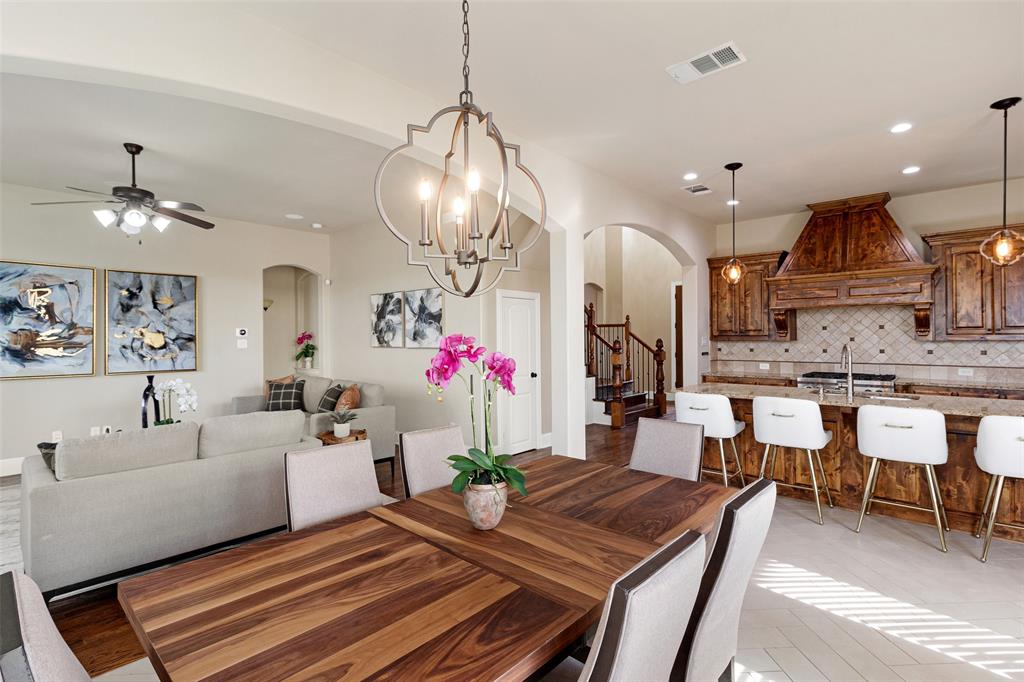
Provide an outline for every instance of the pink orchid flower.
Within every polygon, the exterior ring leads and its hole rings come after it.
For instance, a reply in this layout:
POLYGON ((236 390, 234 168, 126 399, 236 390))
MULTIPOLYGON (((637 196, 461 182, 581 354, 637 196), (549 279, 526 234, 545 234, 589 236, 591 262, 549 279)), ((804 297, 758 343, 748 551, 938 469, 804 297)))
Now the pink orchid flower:
POLYGON ((516 364, 513 358, 507 356, 499 352, 493 352, 488 354, 484 358, 484 364, 488 371, 485 378, 488 380, 497 380, 510 394, 515 395, 516 391, 513 383, 513 379, 516 369, 516 364))

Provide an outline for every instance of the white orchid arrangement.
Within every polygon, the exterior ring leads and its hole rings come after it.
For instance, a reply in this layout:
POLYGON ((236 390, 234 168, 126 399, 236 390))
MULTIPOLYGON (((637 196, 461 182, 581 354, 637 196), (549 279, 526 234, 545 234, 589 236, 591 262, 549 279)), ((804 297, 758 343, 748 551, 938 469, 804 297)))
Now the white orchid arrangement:
POLYGON ((159 425, 172 424, 180 420, 175 419, 173 415, 173 407, 176 403, 179 414, 198 410, 198 396, 190 383, 180 379, 175 379, 160 383, 156 387, 156 391, 161 397, 161 403, 163 418, 155 424, 159 425))

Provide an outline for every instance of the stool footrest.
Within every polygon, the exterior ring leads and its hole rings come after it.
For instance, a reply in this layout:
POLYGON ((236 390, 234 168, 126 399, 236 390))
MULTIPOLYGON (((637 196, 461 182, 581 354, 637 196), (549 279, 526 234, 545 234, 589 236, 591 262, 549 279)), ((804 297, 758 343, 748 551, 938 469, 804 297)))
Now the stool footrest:
MULTIPOLYGON (((803 490, 814 493, 815 491, 813 487, 805 485, 799 484, 794 484, 786 483, 773 479, 767 479, 773 481, 779 486, 803 490)), ((824 491, 824 486, 818 488, 819 493, 824 491)))
POLYGON ((924 507, 907 503, 889 500, 875 497, 871 497, 868 501, 872 504, 883 504, 921 511, 932 513, 935 511, 929 507, 924 507))

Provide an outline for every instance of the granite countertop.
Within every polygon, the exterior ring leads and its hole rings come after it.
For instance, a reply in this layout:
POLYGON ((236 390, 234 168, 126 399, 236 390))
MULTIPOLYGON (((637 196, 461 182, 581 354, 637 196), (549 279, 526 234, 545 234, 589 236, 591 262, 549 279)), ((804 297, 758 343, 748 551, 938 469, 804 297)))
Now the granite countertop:
MULTIPOLYGON (((949 416, 980 417, 991 415, 1024 416, 1024 401, 1018 400, 922 395, 884 394, 888 396, 909 398, 905 400, 880 400, 867 396, 879 394, 856 394, 853 403, 848 403, 844 394, 826 394, 819 403, 824 406, 845 407, 860 407, 866 405, 879 405, 908 408, 932 409, 949 416)), ((757 396, 805 399, 818 401, 817 392, 812 389, 806 388, 719 383, 688 386, 683 388, 685 392, 720 394, 737 399, 752 399, 757 396)))
MULTIPOLYGON (((902 377, 897 375, 896 385, 905 384, 944 387, 970 387, 1011 390, 1024 390, 1024 382, 1001 379, 970 377, 958 377, 954 379, 941 379, 902 377)), ((701 375, 721 379, 736 378, 759 379, 783 379, 796 381, 803 373, 761 372, 747 372, 731 370, 729 371, 706 371, 701 375)), ((865 368, 857 368, 856 372, 865 372, 865 368)))

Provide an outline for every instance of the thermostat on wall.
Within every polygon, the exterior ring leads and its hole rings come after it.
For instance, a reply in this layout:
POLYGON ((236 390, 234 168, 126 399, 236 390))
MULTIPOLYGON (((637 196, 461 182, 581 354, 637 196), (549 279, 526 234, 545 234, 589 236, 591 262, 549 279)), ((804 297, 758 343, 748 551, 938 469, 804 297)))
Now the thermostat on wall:
POLYGON ((248 334, 248 328, 236 328, 235 332, 236 338, 246 338, 248 334))

